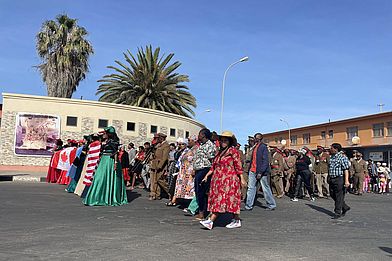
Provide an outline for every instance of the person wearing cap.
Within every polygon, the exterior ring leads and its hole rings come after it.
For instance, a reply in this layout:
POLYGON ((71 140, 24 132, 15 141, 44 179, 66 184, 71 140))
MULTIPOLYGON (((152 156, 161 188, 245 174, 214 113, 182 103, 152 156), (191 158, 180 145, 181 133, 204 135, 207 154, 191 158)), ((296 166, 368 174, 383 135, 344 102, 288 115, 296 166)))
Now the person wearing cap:
POLYGON ((123 178, 121 165, 118 161, 118 154, 119 140, 114 127, 111 126, 104 129, 105 131, 104 136, 103 134, 104 141, 102 145, 102 152, 101 157, 94 175, 92 183, 87 192, 86 196, 83 201, 84 204, 88 206, 120 206, 128 203, 125 184, 123 178))
POLYGON ((177 159, 177 166, 179 170, 176 182, 175 187, 174 195, 172 199, 166 206, 177 206, 177 199, 185 199, 189 200, 194 198, 194 176, 193 161, 194 155, 198 147, 197 143, 197 137, 194 135, 192 135, 186 140, 183 139, 178 142, 180 156, 177 159))
POLYGON ((283 153, 279 147, 276 148, 272 150, 271 169, 271 185, 273 193, 275 194, 277 198, 282 198, 284 195, 283 182, 283 178, 285 166, 285 163, 283 153))
POLYGON ((241 187, 246 185, 243 175, 242 165, 239 152, 236 148, 236 141, 232 132, 228 131, 224 131, 219 137, 220 147, 219 151, 214 160, 211 168, 202 181, 204 184, 212 175, 209 193, 208 204, 208 210, 212 213, 208 219, 200 222, 202 226, 210 230, 213 228, 213 223, 220 214, 229 213, 233 214, 233 218, 230 224, 226 225, 226 228, 241 228, 241 221, 239 216, 240 212, 241 198, 241 187))
POLYGON ((284 187, 284 192, 288 195, 291 188, 293 188, 293 180, 296 172, 295 167, 296 160, 297 158, 294 152, 294 150, 287 149, 283 152, 285 152, 285 156, 284 158, 285 162, 284 179, 285 182, 284 187))
POLYGON ((390 187, 391 177, 391 171, 389 167, 388 168, 387 163, 383 162, 385 163, 382 163, 382 167, 383 166, 385 170, 386 184, 386 193, 389 193, 390 192, 389 185, 390 187))
POLYGON ((267 205, 266 210, 275 210, 276 206, 276 203, 271 191, 270 185, 270 177, 269 154, 267 146, 263 142, 263 135, 260 133, 256 133, 254 136, 256 146, 253 150, 250 165, 249 177, 248 186, 247 197, 245 206, 245 210, 252 210, 254 205, 256 193, 257 193, 256 186, 258 182, 260 182, 264 195, 267 205))
MULTIPOLYGON (((248 183, 248 179, 249 171, 251 166, 250 165, 252 157, 253 150, 255 146, 255 142, 254 137, 250 136, 248 136, 248 145, 246 150, 245 151, 243 167, 243 176, 246 182, 247 183, 248 183)), ((247 186, 243 186, 242 189, 242 199, 245 200, 248 188, 247 186)))
POLYGON ((327 180, 328 176, 328 166, 330 158, 329 154, 328 154, 322 146, 317 146, 317 152, 314 169, 316 180, 316 184, 318 192, 318 197, 320 198, 329 197, 329 185, 327 180), (323 189, 327 192, 324 196, 323 189))
POLYGON ((333 143, 330 148, 330 152, 331 156, 329 163, 329 176, 330 194, 335 203, 334 213, 335 213, 332 219, 338 219, 342 217, 351 209, 345 202, 345 197, 346 189, 350 186, 349 177, 350 160, 344 154, 342 150, 342 146, 338 143, 333 143))
POLYGON ((366 161, 362 159, 362 154, 358 152, 356 152, 351 162, 350 172, 352 173, 353 181, 353 193, 356 195, 362 195, 363 193, 363 185, 364 181, 367 171, 366 161))
POLYGON ((198 139, 199 145, 195 153, 193 160, 193 167, 195 171, 195 193, 197 201, 199 208, 199 212, 195 219, 203 220, 207 214, 208 198, 207 194, 209 190, 210 180, 208 178, 206 182, 201 182, 212 166, 212 162, 216 154, 216 148, 214 144, 211 140, 212 135, 209 129, 205 128, 199 131, 198 139))
POLYGON ((150 175, 151 181, 150 195, 149 200, 161 199, 161 189, 165 190, 166 193, 169 194, 168 185, 166 180, 164 176, 165 176, 168 160, 170 148, 169 144, 166 140, 166 135, 162 133, 158 133, 156 136, 156 147, 151 163, 150 175))
POLYGON ((127 147, 128 151, 127 150, 128 154, 130 167, 129 166, 130 171, 132 167, 133 167, 137 151, 135 147, 134 143, 130 142, 127 147))
POLYGON ((313 192, 311 184, 310 185, 311 179, 311 175, 310 166, 312 163, 310 159, 307 155, 307 151, 304 147, 299 150, 299 157, 297 158, 296 165, 296 184, 295 191, 293 197, 290 201, 297 202, 300 194, 300 190, 302 186, 303 183, 309 195, 311 201, 314 201, 313 192))
POLYGON ((125 145, 121 145, 118 154, 118 159, 121 165, 122 169, 122 171, 125 183, 126 183, 126 186, 130 186, 130 182, 129 167, 130 166, 129 161, 129 155, 127 151, 126 150, 127 146, 125 145))

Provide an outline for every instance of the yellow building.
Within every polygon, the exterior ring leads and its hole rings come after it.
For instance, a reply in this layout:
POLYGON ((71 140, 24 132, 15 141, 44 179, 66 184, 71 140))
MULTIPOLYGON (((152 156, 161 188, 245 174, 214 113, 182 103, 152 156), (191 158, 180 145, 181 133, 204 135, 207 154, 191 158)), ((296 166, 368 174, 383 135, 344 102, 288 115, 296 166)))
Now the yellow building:
MULTIPOLYGON (((290 147, 296 149, 306 146, 311 149, 316 149, 317 145, 328 147, 333 143, 340 143, 346 149, 348 154, 355 149, 363 153, 365 159, 371 158, 373 160, 386 162, 392 164, 392 112, 380 113, 336 121, 314 125, 292 129, 290 130, 291 134, 290 142, 286 141, 290 147)), ((264 138, 266 143, 271 146, 279 145, 282 140, 288 140, 288 130, 264 134, 264 138)))

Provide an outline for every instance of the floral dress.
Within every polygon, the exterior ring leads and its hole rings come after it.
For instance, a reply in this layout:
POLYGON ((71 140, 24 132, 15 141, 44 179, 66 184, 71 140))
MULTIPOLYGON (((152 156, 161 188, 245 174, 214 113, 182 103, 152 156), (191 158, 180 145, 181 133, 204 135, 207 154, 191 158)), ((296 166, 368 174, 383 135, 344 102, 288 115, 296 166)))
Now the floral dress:
POLYGON ((208 201, 208 210, 211 212, 225 213, 227 212, 236 214, 240 214, 241 194, 241 183, 239 175, 243 172, 239 152, 234 147, 230 147, 223 155, 218 154, 214 160, 211 169, 213 172, 212 176, 208 201))
POLYGON ((193 160, 195 153, 197 149, 197 146, 190 149, 186 149, 180 157, 179 159, 180 165, 180 170, 176 182, 174 197, 178 198, 187 199, 192 199, 194 196, 194 177, 193 160))

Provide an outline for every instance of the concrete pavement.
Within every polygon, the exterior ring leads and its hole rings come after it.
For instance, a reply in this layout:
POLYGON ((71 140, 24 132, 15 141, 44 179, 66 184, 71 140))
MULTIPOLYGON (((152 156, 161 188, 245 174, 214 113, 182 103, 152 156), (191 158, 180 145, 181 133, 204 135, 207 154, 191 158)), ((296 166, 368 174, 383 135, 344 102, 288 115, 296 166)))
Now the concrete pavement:
POLYGON ((164 200, 149 202, 146 193, 141 190, 129 193, 130 204, 119 207, 87 207, 82 204, 80 198, 64 191, 64 186, 42 183, 0 182, 0 197, 2 201, 0 216, 0 260, 182 260, 352 260, 392 260, 392 240, 391 236, 392 212, 391 196, 370 194, 360 197, 349 195, 347 202, 353 209, 341 220, 330 220, 333 200, 319 200, 312 202, 304 200, 294 203, 285 198, 277 200, 278 206, 276 211, 269 212, 260 207, 255 207, 253 211, 241 213, 243 228, 231 230, 224 228, 225 223, 222 219, 219 226, 210 231, 202 230, 197 221, 183 215, 181 209, 165 207, 164 200))

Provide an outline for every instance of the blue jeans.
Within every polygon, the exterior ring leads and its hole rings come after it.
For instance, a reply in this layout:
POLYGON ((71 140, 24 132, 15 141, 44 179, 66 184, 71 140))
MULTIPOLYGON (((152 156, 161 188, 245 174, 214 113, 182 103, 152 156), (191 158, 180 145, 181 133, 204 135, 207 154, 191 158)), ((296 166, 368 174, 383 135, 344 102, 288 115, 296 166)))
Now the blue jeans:
POLYGON ((271 191, 271 189, 269 183, 268 177, 267 175, 261 176, 263 177, 259 180, 256 179, 256 174, 250 171, 249 174, 247 198, 245 206, 246 209, 252 209, 254 204, 256 193, 257 193, 256 189, 257 182, 260 182, 264 195, 267 205, 267 207, 271 209, 276 208, 276 203, 271 191))

